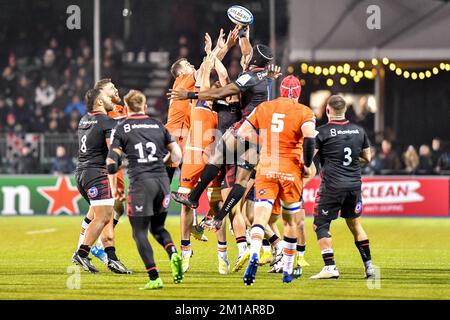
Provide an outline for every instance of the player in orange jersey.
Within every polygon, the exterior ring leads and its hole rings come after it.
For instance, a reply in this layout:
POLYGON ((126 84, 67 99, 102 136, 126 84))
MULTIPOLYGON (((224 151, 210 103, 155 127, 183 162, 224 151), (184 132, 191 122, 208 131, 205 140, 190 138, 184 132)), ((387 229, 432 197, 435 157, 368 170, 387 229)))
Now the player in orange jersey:
POLYGON ((261 245, 264 237, 265 227, 269 220, 275 200, 279 199, 282 207, 282 215, 284 223, 283 264, 283 282, 290 282, 301 275, 301 267, 293 268, 297 239, 297 231, 295 214, 300 211, 300 200, 302 193, 302 172, 300 147, 303 147, 303 170, 310 174, 314 149, 315 118, 311 109, 298 103, 301 89, 299 80, 292 76, 288 76, 281 82, 280 93, 281 97, 271 101, 264 102, 254 109, 237 133, 240 138, 245 139, 251 143, 260 145, 260 159, 257 169, 255 184, 256 203, 254 220, 250 233, 251 237, 250 260, 244 275, 244 285, 250 285, 254 283, 259 262, 261 245))

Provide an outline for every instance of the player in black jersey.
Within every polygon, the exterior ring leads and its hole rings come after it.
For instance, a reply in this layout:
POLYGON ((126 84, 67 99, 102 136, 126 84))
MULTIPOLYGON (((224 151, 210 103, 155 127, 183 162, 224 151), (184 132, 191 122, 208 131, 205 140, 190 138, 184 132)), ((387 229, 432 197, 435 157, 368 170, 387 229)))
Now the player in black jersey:
MULTIPOLYGON (((105 114, 112 109, 113 105, 110 97, 99 89, 90 89, 86 95, 86 106, 88 113, 80 119, 78 130, 79 150, 77 167, 75 175, 78 189, 83 197, 90 205, 89 211, 93 218, 86 231, 83 242, 73 256, 72 261, 82 267, 85 271, 94 272, 99 272, 91 263, 88 257, 91 248, 107 225, 112 223, 113 208, 114 202, 109 185, 105 161, 108 153, 108 147, 112 128, 113 128, 116 122, 105 114)), ((113 272, 125 274, 131 273, 120 261, 116 255, 114 246, 110 246, 104 249, 108 255, 108 261, 107 266, 113 272)))
POLYGON ((124 153, 128 161, 128 173, 130 180, 127 211, 133 232, 133 237, 136 243, 138 250, 147 270, 150 280, 143 289, 155 289, 162 288, 163 284, 155 264, 152 248, 148 240, 148 232, 150 231, 157 241, 164 247, 170 258, 174 283, 181 283, 183 278, 182 260, 176 249, 169 233, 164 226, 170 201, 170 184, 166 169, 165 162, 178 163, 181 159, 181 150, 162 123, 145 115, 146 99, 141 91, 131 90, 124 99, 129 111, 127 119, 116 126, 107 160, 108 171, 113 195, 115 199, 123 199, 123 192, 117 188, 117 171, 120 164, 120 158, 124 153), (167 150, 171 151, 168 155, 167 150))
POLYGON ((326 110, 330 122, 317 129, 318 133, 316 137, 316 154, 318 155, 321 167, 321 183, 316 198, 314 218, 314 225, 325 266, 320 273, 311 277, 311 279, 339 278, 339 273, 335 264, 331 236, 329 232, 331 221, 337 219, 339 215, 346 220, 348 226, 354 237, 355 243, 360 253, 365 266, 366 277, 373 277, 375 273, 371 260, 369 241, 360 221, 360 217, 362 210, 361 187, 361 166, 371 161, 370 145, 369 140, 363 128, 351 123, 345 118, 346 106, 345 100, 339 96, 330 96, 326 110))
MULTIPOLYGON (((215 100, 222 99, 229 96, 240 94, 240 99, 243 106, 243 119, 235 125, 233 129, 226 132, 222 138, 223 142, 229 150, 245 151, 238 154, 238 168, 236 176, 236 182, 219 212, 213 220, 209 220, 204 223, 205 227, 217 231, 220 227, 223 219, 234 207, 244 195, 248 182, 256 164, 257 154, 256 148, 252 148, 247 145, 244 148, 235 146, 241 141, 235 136, 237 131, 247 115, 251 113, 255 107, 261 103, 270 99, 269 95, 272 78, 277 78, 280 74, 280 69, 278 66, 270 65, 266 68, 269 62, 273 59, 273 55, 269 47, 262 45, 256 45, 253 49, 253 53, 249 63, 249 68, 235 81, 221 88, 213 88, 203 92, 195 93, 184 90, 172 90, 167 94, 174 99, 183 99, 194 98, 204 100, 215 100)), ((208 185, 218 174, 220 170, 220 166, 223 162, 222 146, 220 142, 215 154, 210 160, 202 174, 199 182, 188 197, 182 197, 178 194, 172 194, 174 200, 192 208, 196 208, 201 195, 208 185)))

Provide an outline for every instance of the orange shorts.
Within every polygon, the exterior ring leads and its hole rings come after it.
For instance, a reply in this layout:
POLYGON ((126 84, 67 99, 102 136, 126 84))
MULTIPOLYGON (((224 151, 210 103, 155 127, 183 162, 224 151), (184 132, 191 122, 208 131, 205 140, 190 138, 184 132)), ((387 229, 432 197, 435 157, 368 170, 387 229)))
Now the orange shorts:
POLYGON ((300 175, 294 174, 288 174, 281 176, 273 176, 263 175, 258 171, 256 175, 255 184, 255 193, 257 201, 260 200, 274 200, 278 199, 285 203, 290 203, 294 204, 299 202, 302 194, 302 180, 300 175))
MULTIPOLYGON (((201 161, 192 163, 190 162, 182 164, 180 175, 180 187, 178 192, 183 193, 190 193, 192 189, 196 186, 201 175, 207 163, 206 157, 202 155, 201 157, 201 161)), ((220 188, 221 184, 222 177, 220 174, 210 183, 209 187, 214 188, 220 188)), ((201 156, 197 155, 199 157, 201 156)))

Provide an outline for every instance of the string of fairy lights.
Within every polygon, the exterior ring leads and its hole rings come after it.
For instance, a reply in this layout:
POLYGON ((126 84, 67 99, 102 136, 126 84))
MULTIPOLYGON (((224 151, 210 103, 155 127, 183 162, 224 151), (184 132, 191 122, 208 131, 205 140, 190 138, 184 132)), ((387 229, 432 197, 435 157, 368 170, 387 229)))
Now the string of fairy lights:
MULTIPOLYGON (((326 85, 330 87, 334 85, 336 80, 342 85, 346 85, 351 78, 354 83, 359 83, 363 78, 371 80, 375 79, 378 71, 377 66, 384 65, 386 70, 389 70, 399 77, 403 77, 404 79, 419 80, 425 80, 437 75, 441 72, 450 72, 450 63, 442 62, 438 65, 422 71, 414 71, 403 69, 398 66, 387 57, 381 59, 373 58, 369 61, 357 61, 357 67, 353 67, 348 63, 337 65, 322 66, 303 63, 300 66, 300 70, 302 74, 311 74, 311 75, 327 77, 326 81, 326 85)), ((293 66, 289 66, 288 69, 289 74, 293 74, 295 70, 293 66)), ((302 86, 306 81, 302 79, 302 86)))

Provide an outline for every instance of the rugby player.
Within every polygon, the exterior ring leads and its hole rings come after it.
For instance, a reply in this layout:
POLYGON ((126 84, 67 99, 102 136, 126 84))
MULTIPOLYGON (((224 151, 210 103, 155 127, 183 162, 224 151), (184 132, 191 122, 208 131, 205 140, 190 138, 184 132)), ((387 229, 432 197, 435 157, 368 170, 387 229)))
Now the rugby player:
POLYGON ((351 123, 345 117, 346 109, 346 102, 342 97, 335 95, 329 98, 326 110, 329 122, 317 129, 318 133, 316 140, 316 152, 319 157, 322 169, 321 176, 321 183, 316 197, 314 217, 314 227, 325 265, 319 273, 311 277, 311 279, 326 279, 339 277, 339 272, 335 263, 331 235, 329 231, 331 222, 340 216, 345 219, 348 227, 353 235, 356 247, 359 251, 364 264, 366 277, 372 277, 376 275, 372 264, 369 241, 360 221, 360 217, 362 210, 361 187, 361 164, 370 162, 371 157, 369 140, 363 128, 351 123))
MULTIPOLYGON (((97 240, 105 228, 112 229, 114 198, 112 197, 107 175, 105 162, 107 155, 111 132, 116 123, 113 119, 107 116, 107 113, 113 109, 113 104, 110 96, 105 92, 98 89, 90 89, 86 95, 86 106, 88 113, 80 119, 78 130, 79 150, 77 167, 75 175, 78 189, 83 197, 90 205, 88 215, 92 218, 86 231, 81 243, 72 258, 72 261, 82 267, 84 271, 95 272, 99 270, 92 265, 88 256, 92 246, 97 240)), ((126 274, 131 273, 120 261, 117 257, 113 243, 105 248, 108 258, 107 265, 110 270, 116 273, 126 274)))
POLYGON ((128 118, 116 126, 107 160, 107 167, 113 195, 115 199, 120 200, 124 198, 123 190, 117 187, 117 173, 121 156, 125 155, 129 163, 128 171, 130 179, 127 212, 132 227, 133 237, 140 255, 145 265, 150 281, 141 289, 158 289, 163 287, 163 283, 158 273, 153 255, 153 250, 148 240, 149 231, 169 255, 174 283, 181 283, 183 278, 182 260, 173 243, 171 236, 164 226, 170 201, 170 182, 164 164, 165 160, 170 164, 177 164, 181 159, 181 149, 173 140, 167 129, 159 121, 152 119, 145 115, 146 99, 142 92, 135 90, 131 90, 124 99, 129 111, 128 118))
POLYGON ((261 156, 257 168, 255 184, 255 192, 256 198, 254 219, 251 231, 250 260, 243 279, 245 285, 253 285, 260 260, 260 251, 265 232, 265 227, 269 221, 274 201, 279 199, 282 209, 282 216, 284 224, 283 253, 283 274, 282 281, 288 283, 300 276, 302 271, 300 266, 293 268, 297 241, 297 231, 296 214, 300 211, 302 190, 302 170, 310 173, 314 151, 315 118, 312 110, 308 107, 297 102, 300 95, 300 81, 292 75, 283 79, 280 88, 280 97, 274 100, 265 102, 256 107, 243 124, 237 133, 239 137, 247 140, 251 144, 261 144, 261 156), (303 150, 303 167, 301 163, 300 146, 303 150))
MULTIPOLYGON (((114 206, 113 224, 108 224, 106 228, 103 230, 101 235, 97 242, 91 249, 91 253, 106 265, 108 265, 108 256, 104 249, 106 247, 114 247, 115 243, 114 244, 115 234, 114 229, 124 212, 124 203, 120 201, 115 201, 114 206)), ((111 79, 106 78, 100 80, 95 84, 94 88, 100 90, 110 97, 114 105, 114 109, 108 112, 108 116, 112 118, 118 122, 127 117, 127 109, 123 106, 117 104, 121 102, 118 90, 112 82, 111 79)), ((86 228, 87 229, 92 218, 92 214, 89 211, 82 223, 79 241, 80 246, 83 241, 86 228)), ((124 190, 125 187, 123 173, 121 168, 118 173, 118 187, 124 190)))
MULTIPOLYGON (((221 88, 215 88, 202 92, 191 92, 181 89, 169 91, 168 96, 174 99, 182 100, 192 98, 204 100, 216 100, 239 94, 241 94, 241 103, 245 106, 243 110, 244 118, 234 126, 234 128, 227 131, 222 137, 226 146, 230 150, 236 150, 236 143, 241 141, 236 138, 236 132, 246 117, 256 106, 265 101, 269 100, 269 95, 271 82, 268 78, 276 78, 281 74, 278 66, 270 65, 266 68, 269 62, 273 59, 273 55, 269 47, 262 45, 256 45, 253 50, 248 70, 241 75, 237 80, 221 88)), ((219 212, 214 219, 208 220, 203 224, 208 228, 214 230, 220 229, 223 218, 227 215, 245 194, 247 183, 254 169, 256 163, 257 153, 256 149, 242 146, 237 149, 243 151, 238 154, 238 167, 236 177, 236 181, 230 193, 219 212)), ((193 208, 197 207, 201 195, 211 181, 215 179, 219 172, 223 156, 221 148, 216 150, 214 155, 206 166, 200 178, 199 182, 188 197, 181 197, 176 194, 172 194, 174 200, 193 208)))

